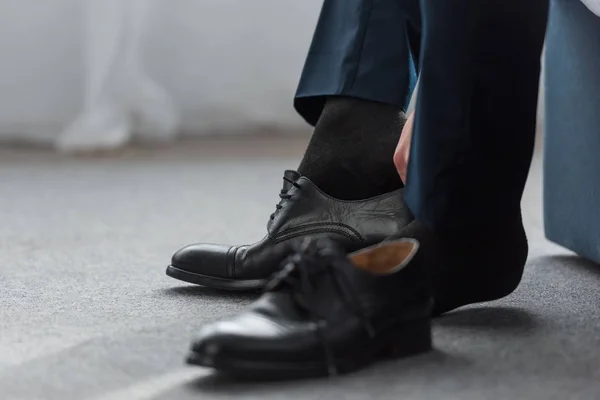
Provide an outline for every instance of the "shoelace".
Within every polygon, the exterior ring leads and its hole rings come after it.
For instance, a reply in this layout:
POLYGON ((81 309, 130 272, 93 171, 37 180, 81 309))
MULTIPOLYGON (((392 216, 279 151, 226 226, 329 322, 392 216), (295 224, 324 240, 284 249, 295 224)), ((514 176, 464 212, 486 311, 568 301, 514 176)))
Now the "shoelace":
MULTIPOLYGON (((279 196, 281 200, 276 206, 276 211, 270 216, 270 220, 274 220, 276 213, 283 208, 283 207, 282 203, 286 200, 290 200, 292 196, 288 194, 288 190, 286 190, 282 189, 279 195, 279 196)), ((299 189, 302 187, 294 181, 291 180, 285 177, 283 177, 284 181, 285 181, 291 184, 295 187, 299 189)))
POLYGON ((343 266, 339 259, 339 255, 332 252, 328 246, 317 243, 309 239, 303 243, 299 251, 288 258, 283 269, 276 273, 265 289, 265 291, 271 291, 284 287, 290 288, 297 305, 308 313, 310 319, 318 326, 316 331, 324 350, 327 362, 328 371, 330 375, 336 375, 338 370, 333 350, 325 335, 327 320, 317 312, 311 302, 312 294, 316 288, 315 281, 321 277, 329 275, 339 297, 353 315, 358 318, 371 338, 375 336, 374 327, 357 300, 358 297, 346 275, 342 272, 343 266))

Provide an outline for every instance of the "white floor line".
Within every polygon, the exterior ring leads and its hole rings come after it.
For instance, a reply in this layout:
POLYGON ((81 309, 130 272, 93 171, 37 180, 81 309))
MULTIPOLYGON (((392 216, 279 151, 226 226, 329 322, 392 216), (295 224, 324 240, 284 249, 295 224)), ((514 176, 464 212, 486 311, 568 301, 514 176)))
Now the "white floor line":
POLYGON ((190 367, 188 368, 182 368, 166 374, 157 376, 152 376, 145 380, 137 382, 133 385, 110 392, 102 394, 101 396, 93 398, 89 400, 148 400, 169 389, 186 382, 210 373, 210 370, 197 367, 190 367))

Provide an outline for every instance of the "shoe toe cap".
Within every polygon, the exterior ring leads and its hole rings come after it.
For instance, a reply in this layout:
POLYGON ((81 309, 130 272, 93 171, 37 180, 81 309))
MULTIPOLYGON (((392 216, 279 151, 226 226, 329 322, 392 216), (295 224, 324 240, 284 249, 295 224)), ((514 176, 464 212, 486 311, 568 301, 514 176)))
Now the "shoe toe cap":
POLYGON ((245 358, 246 353, 251 352, 255 346, 253 345, 258 339, 248 327, 238 321, 220 321, 206 326, 201 329, 191 347, 192 354, 197 358, 202 359, 204 364, 210 364, 217 360, 225 358, 245 358))
POLYGON ((172 257, 171 264, 174 267, 191 273, 222 278, 228 278, 228 260, 229 254, 236 248, 232 246, 215 244, 194 244, 185 247, 176 252, 172 257))
POLYGON ((272 360, 292 358, 297 358, 303 351, 298 347, 303 347, 307 339, 301 340, 291 331, 295 329, 290 329, 266 317, 252 313, 245 313, 229 320, 213 323, 202 328, 191 347, 192 353, 198 358, 206 361, 202 364, 209 364, 225 360, 272 360))
POLYGON ((191 349, 192 352, 209 358, 215 357, 222 353, 224 347, 226 347, 230 339, 222 334, 218 328, 218 323, 203 327, 192 344, 191 349))

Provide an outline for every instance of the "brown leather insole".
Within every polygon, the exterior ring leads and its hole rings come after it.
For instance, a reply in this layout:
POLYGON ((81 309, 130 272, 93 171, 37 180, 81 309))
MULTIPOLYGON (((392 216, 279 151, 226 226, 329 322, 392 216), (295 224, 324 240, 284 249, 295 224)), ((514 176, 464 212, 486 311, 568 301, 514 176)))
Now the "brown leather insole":
POLYGON ((383 275, 391 272, 397 267, 405 261, 408 256, 412 253, 416 246, 415 242, 403 241, 384 244, 364 251, 351 256, 351 261, 358 267, 371 273, 383 275))

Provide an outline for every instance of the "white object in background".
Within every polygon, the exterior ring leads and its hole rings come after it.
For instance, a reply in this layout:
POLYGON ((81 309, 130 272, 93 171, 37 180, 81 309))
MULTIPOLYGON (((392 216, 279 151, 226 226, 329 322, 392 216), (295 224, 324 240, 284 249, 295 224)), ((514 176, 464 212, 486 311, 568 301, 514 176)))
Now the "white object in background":
POLYGON ((589 10, 598 16, 600 16, 600 0, 582 0, 583 3, 587 6, 589 10))
POLYGON ((56 149, 68 152, 111 150, 125 145, 132 139, 135 133, 139 133, 141 139, 162 140, 169 140, 176 134, 179 118, 167 93, 148 76, 142 67, 141 56, 142 43, 154 1, 150 0, 88 0, 84 2, 86 9, 86 88, 84 109, 82 113, 56 140, 56 149))

